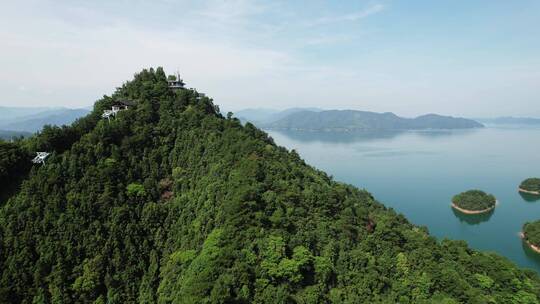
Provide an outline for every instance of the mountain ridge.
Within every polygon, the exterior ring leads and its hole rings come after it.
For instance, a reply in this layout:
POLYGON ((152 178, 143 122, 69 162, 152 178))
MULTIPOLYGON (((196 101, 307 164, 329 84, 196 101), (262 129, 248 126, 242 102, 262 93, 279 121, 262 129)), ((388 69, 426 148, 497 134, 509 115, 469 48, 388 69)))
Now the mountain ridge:
POLYGON ((267 108, 251 108, 245 109, 235 112, 235 116, 243 122, 247 122, 248 121, 257 125, 260 124, 270 123, 283 118, 291 114, 302 111, 311 111, 315 112, 324 110, 318 108, 312 107, 294 107, 283 110, 278 110, 267 108))
POLYGON ((88 114, 90 111, 86 109, 74 109, 58 107, 59 108, 44 108, 46 107, 32 108, 0 107, 2 114, 0 117, 0 129, 14 131, 34 133, 39 130, 45 125, 58 125, 58 126, 70 124, 77 119, 88 114))
POLYGON ((463 118, 457 118, 449 116, 444 116, 436 114, 427 114, 419 116, 415 118, 406 118, 400 117, 391 112, 379 113, 366 111, 350 110, 326 110, 318 112, 306 111, 296 112, 276 121, 260 125, 261 127, 271 129, 302 130, 321 131, 319 130, 337 131, 374 130, 413 130, 436 129, 454 129, 481 128, 483 125, 475 121, 463 118))

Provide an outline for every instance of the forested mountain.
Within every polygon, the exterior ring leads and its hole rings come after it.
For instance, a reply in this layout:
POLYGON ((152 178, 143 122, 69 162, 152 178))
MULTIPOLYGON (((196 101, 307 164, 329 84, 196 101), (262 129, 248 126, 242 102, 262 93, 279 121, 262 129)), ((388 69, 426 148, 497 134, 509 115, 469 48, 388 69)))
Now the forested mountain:
POLYGON ((403 118, 389 112, 385 113, 379 113, 363 111, 349 110, 329 110, 320 112, 308 111, 302 111, 293 113, 279 120, 269 123, 259 125, 264 128, 289 130, 332 131, 378 130, 411 130, 434 129, 454 129, 477 128, 483 127, 483 125, 470 119, 458 118, 433 114, 429 114, 413 118, 403 118))
POLYGON ((75 120, 88 114, 90 111, 86 109, 53 108, 20 108, 0 107, 0 129, 13 131, 33 133, 42 129, 46 125, 58 125, 58 126, 71 124, 75 120))
POLYGON ((190 89, 170 90, 164 71, 160 68, 142 71, 112 94, 96 102, 92 112, 69 127, 48 127, 32 138, 0 145, 0 177, 4 191, 4 180, 15 184, 15 175, 24 180, 0 207, 0 303, 398 303, 538 303, 540 280, 536 272, 520 269, 499 255, 472 250, 462 241, 438 241, 423 228, 412 225, 402 216, 378 203, 368 192, 334 181, 326 174, 307 165, 296 152, 275 145, 272 139, 249 123, 244 126, 229 113, 224 118, 211 100, 190 89), (109 121, 99 116, 118 100, 133 100, 137 104, 109 121), (35 151, 52 152, 45 165, 33 165, 29 162, 35 151))

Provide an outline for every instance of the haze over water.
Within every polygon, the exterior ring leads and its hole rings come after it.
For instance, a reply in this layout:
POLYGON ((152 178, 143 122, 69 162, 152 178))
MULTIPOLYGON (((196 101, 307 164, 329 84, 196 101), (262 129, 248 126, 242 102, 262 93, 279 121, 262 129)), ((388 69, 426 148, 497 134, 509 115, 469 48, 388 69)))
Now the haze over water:
POLYGON ((511 127, 488 127, 476 130, 344 133, 285 131, 269 131, 277 144, 296 150, 308 163, 334 176, 336 180, 352 184, 360 188, 365 188, 374 195, 377 200, 403 214, 414 224, 428 227, 430 233, 439 239, 446 238, 466 241, 472 248, 500 253, 522 267, 530 268, 540 272, 540 257, 524 246, 518 235, 524 222, 540 219, 540 197, 525 196, 518 193, 517 189, 520 182, 527 177, 540 176, 540 128, 515 126, 511 127), (453 195, 475 187, 495 195, 499 202, 493 213, 481 216, 465 216, 453 211, 449 204, 453 195))

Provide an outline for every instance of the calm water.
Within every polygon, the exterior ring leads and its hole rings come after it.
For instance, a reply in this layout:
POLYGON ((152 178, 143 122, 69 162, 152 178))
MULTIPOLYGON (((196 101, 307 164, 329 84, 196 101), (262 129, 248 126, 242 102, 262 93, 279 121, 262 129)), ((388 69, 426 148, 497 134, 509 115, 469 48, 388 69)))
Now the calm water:
POLYGON ((308 163, 333 175, 335 179, 369 190, 379 201, 403 214, 413 223, 428 227, 432 235, 439 238, 462 239, 467 241, 472 248, 496 252, 509 258, 520 266, 534 269, 540 272, 540 257, 523 246, 518 234, 524 222, 540 219, 540 198, 519 195, 517 188, 520 182, 527 177, 540 176, 540 128, 505 127, 489 127, 484 129, 463 131, 389 132, 375 133, 283 132, 273 131, 269 132, 278 144, 297 151, 308 163), (465 217, 454 212, 450 206, 451 197, 455 194, 473 188, 477 188, 494 194, 500 203, 492 214, 465 217))

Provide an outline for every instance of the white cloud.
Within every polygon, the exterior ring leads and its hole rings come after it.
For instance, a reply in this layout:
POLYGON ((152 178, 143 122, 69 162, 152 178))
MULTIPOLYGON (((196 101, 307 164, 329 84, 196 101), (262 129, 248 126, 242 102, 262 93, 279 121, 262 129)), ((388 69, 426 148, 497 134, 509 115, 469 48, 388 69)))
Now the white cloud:
POLYGON ((359 11, 341 15, 321 17, 313 21, 308 23, 309 26, 314 26, 325 25, 333 23, 348 22, 353 22, 358 21, 372 15, 382 12, 385 8, 385 6, 381 4, 376 4, 364 9, 359 11))
MULTIPOLYGON (((152 27, 121 17, 116 18, 108 12, 101 12, 87 6, 63 7, 59 10, 27 7, 33 18, 22 18, 15 14, 4 20, 4 26, 0 31, 0 40, 4 41, 3 55, 0 60, 5 72, 0 74, 1 90, 11 92, 0 103, 10 104, 14 101, 34 105, 57 105, 80 106, 88 104, 105 93, 109 94, 133 73, 147 67, 164 66, 169 73, 179 69, 187 84, 206 92, 227 107, 237 109, 251 105, 255 97, 278 107, 286 106, 297 92, 308 92, 315 86, 321 88, 337 78, 351 77, 357 73, 348 70, 322 65, 308 65, 298 58, 291 49, 258 42, 279 32, 271 24, 252 22, 251 18, 273 8, 267 5, 259 5, 249 1, 226 1, 214 0, 177 17, 183 19, 164 28, 159 26, 152 27), (32 90, 14 90, 24 85, 32 90), (8 24, 17 31, 7 30, 8 24)), ((325 36, 320 35, 316 38, 300 40, 305 45, 332 43, 349 38, 345 35, 325 36)))
MULTIPOLYGON (((13 89, 10 98, 4 97, 0 102, 8 104, 16 100, 32 104, 41 102, 33 95, 18 89, 24 85, 33 87, 33 91, 50 91, 72 93, 80 90, 76 97, 67 95, 56 100, 42 100, 43 104, 60 103, 73 103, 77 105, 88 103, 103 93, 109 93, 124 80, 130 78, 132 73, 146 67, 164 66, 171 72, 179 69, 189 84, 200 86, 200 90, 222 87, 221 83, 230 82, 235 84, 235 79, 261 79, 283 69, 294 61, 288 53, 278 50, 240 45, 217 36, 212 39, 206 39, 192 29, 198 24, 176 24, 172 27, 164 30, 137 26, 120 20, 107 26, 73 26, 73 16, 69 20, 40 15, 36 19, 16 20, 10 17, 10 29, 15 27, 18 31, 12 31, 5 27, 0 32, 0 38, 4 43, 0 60, 4 72, 0 74, 3 89, 17 88, 18 93, 13 89)), ((220 5, 212 6, 211 10, 199 10, 196 14, 205 15, 217 23, 231 23, 259 10, 241 0, 231 8, 220 5)), ((68 10, 79 13, 83 19, 94 17, 97 13, 91 10, 78 8, 68 10)))
POLYGON ((213 21, 222 25, 245 24, 248 18, 265 12, 267 6, 253 1, 241 0, 226 1, 224 0, 213 0, 211 1, 204 2, 204 6, 199 10, 196 11, 195 15, 203 18, 208 21, 213 21))
POLYGON ((332 34, 327 34, 325 35, 321 34, 308 38, 302 40, 303 44, 310 46, 312 46, 334 44, 350 41, 354 39, 355 38, 351 35, 347 35, 343 34, 334 33, 332 34))

